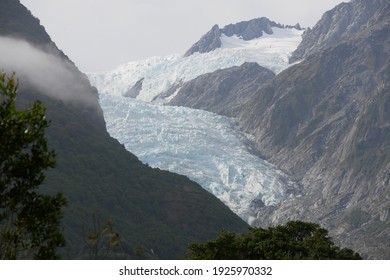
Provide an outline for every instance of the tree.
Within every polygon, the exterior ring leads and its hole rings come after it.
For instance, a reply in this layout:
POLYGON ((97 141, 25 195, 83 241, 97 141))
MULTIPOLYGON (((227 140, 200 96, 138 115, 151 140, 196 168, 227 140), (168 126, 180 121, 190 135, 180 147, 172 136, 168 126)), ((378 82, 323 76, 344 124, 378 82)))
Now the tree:
POLYGON ((216 239, 200 244, 190 244, 187 251, 187 259, 216 260, 237 259, 246 260, 256 260, 260 259, 267 260, 286 260, 309 259, 313 260, 320 259, 346 259, 353 260, 362 258, 350 249, 341 249, 333 244, 327 230, 321 227, 317 224, 299 221, 290 221, 285 225, 281 225, 267 229, 257 228, 250 228, 248 233, 238 235, 231 232, 222 231, 216 239))
POLYGON ((65 245, 65 240, 60 231, 60 225, 63 215, 61 209, 68 202, 60 192, 54 196, 45 195, 38 192, 39 187, 45 180, 44 170, 55 167, 55 151, 49 151, 44 132, 50 123, 45 119, 45 108, 41 102, 37 101, 30 107, 23 110, 16 109, 16 97, 18 85, 14 74, 8 77, 3 71, 0 75, 0 201, 0 259, 32 258, 39 259, 54 259, 59 258, 56 249, 65 245))
POLYGON ((89 259, 114 259, 122 255, 115 250, 120 246, 121 240, 119 233, 115 230, 114 223, 109 219, 105 224, 101 225, 96 215, 93 215, 93 230, 89 234, 87 239, 87 243, 89 251, 89 259))

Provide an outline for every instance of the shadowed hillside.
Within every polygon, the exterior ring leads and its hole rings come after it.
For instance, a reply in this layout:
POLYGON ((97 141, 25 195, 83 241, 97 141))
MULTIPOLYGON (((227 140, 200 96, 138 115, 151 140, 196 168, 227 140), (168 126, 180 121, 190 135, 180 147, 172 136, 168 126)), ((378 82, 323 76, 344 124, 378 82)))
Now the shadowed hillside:
MULTIPOLYGON (((107 133, 101 109, 98 104, 96 89, 92 88, 86 78, 55 46, 37 19, 33 17, 29 11, 17 1, 6 0, 0 2, 0 35, 27 40, 32 46, 64 60, 68 70, 74 74, 73 83, 69 84, 68 92, 63 88, 58 98, 50 97, 47 87, 44 91, 28 79, 30 73, 23 73, 19 76, 20 92, 18 100, 21 107, 37 99, 42 100, 47 108, 47 118, 52 121, 47 133, 49 144, 57 152, 57 167, 48 173, 44 189, 48 193, 62 191, 69 201, 65 210, 64 229, 67 245, 62 252, 64 258, 91 258, 87 237, 96 230, 95 226, 111 220, 121 239, 120 246, 106 258, 154 258, 171 259, 180 258, 184 253, 188 243, 215 237, 222 228, 237 231, 245 231, 247 225, 221 202, 185 177, 149 167, 143 164, 107 133), (77 99, 67 100, 67 95, 82 96, 83 103, 77 99)), ((47 83, 51 79, 53 75, 47 75, 47 83)))

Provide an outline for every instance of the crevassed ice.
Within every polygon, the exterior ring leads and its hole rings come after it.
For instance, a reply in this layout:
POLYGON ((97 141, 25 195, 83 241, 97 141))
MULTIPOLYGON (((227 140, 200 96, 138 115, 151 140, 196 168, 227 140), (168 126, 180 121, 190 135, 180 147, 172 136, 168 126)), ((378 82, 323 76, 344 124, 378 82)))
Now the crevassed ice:
POLYGON ((265 34, 260 38, 249 41, 245 41, 233 36, 233 37, 221 36, 222 47, 212 52, 203 54, 196 53, 188 57, 183 57, 178 54, 160 57, 154 57, 141 61, 131 62, 123 65, 114 70, 101 73, 89 73, 88 75, 92 83, 102 92, 107 92, 117 95, 122 95, 126 92, 140 79, 144 78, 142 90, 137 98, 138 99, 150 102, 161 93, 166 91, 177 83, 189 81, 203 74, 213 72, 218 69, 222 69, 234 66, 239 66, 246 62, 256 62, 260 65, 278 73, 288 67, 288 58, 292 51, 294 51, 299 44, 301 40, 302 31, 294 29, 287 29, 273 28, 274 34, 271 35, 265 34))
POLYGON ((133 99, 118 96, 114 98, 109 95, 102 95, 100 101, 106 119, 108 132, 121 143, 125 145, 126 149, 138 156, 140 160, 154 167, 185 175, 197 182, 204 188, 215 195, 231 209, 245 220, 251 222, 256 214, 251 206, 252 201, 261 200, 266 205, 272 205, 286 198, 286 187, 284 183, 287 177, 272 166, 249 152, 241 140, 230 119, 208 112, 181 107, 176 107, 155 105, 133 99))
POLYGON ((245 62, 255 62, 277 73, 288 67, 288 55, 300 44, 302 31, 292 29, 283 29, 273 28, 274 33, 248 42, 239 38, 222 36, 222 48, 206 54, 195 54, 185 58, 179 55, 173 55, 162 57, 153 57, 143 61, 131 62, 121 66, 115 70, 102 73, 88 73, 91 82, 100 91, 100 101, 110 135, 125 145, 126 149, 138 156, 141 161, 155 167, 187 176, 215 195, 237 214, 250 223, 256 218, 256 207, 261 207, 260 201, 266 205, 272 205, 287 198, 287 183, 291 183, 286 175, 265 161, 250 153, 242 140, 242 136, 233 124, 232 120, 209 112, 187 108, 165 106, 147 103, 176 84, 188 81, 202 74, 229 67, 241 65, 245 62), (124 98, 123 94, 142 78, 144 78, 142 90, 136 99, 124 98))

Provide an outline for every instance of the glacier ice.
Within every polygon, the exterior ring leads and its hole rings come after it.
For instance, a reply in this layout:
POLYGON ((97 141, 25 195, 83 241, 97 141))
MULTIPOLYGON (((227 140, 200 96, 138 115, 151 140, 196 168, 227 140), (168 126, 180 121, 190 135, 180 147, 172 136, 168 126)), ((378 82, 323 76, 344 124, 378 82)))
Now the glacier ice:
POLYGON ((231 37, 221 36, 222 47, 211 52, 202 54, 196 53, 188 57, 183 57, 177 54, 160 57, 154 57, 141 61, 130 62, 120 66, 115 70, 98 73, 89 73, 88 75, 92 83, 98 88, 101 93, 108 93, 118 95, 123 95, 140 79, 144 78, 142 90, 137 98, 138 99, 150 102, 158 95, 168 90, 176 84, 192 80, 202 74, 214 72, 215 70, 222 69, 234 66, 239 66, 246 62, 256 62, 260 65, 276 73, 280 72, 289 66, 288 59, 289 55, 294 51, 300 42, 303 31, 292 29, 273 28, 274 34, 271 35, 265 34, 260 38, 249 41, 245 41, 235 36, 231 37))
POLYGON ((274 34, 249 41, 245 41, 237 37, 221 36, 222 48, 209 53, 201 54, 197 53, 185 58, 179 55, 173 55, 162 57, 154 57, 141 61, 127 63, 112 71, 88 74, 91 83, 98 88, 100 101, 107 125, 108 132, 141 160, 153 167, 185 175, 216 196, 233 211, 249 223, 256 219, 256 210, 265 205, 273 205, 288 198, 294 185, 284 173, 252 153, 245 142, 246 136, 241 133, 234 120, 205 111, 181 107, 175 107, 152 103, 155 98, 175 85, 188 81, 202 74, 229 67, 241 65, 245 62, 255 62, 278 73, 288 67, 288 56, 299 44, 302 32, 294 29, 283 29, 273 28, 274 34), (140 94, 134 99, 122 96, 138 81, 144 78, 140 94))
POLYGON ((255 216, 252 202, 260 200, 266 205, 272 205, 286 198, 288 177, 271 165, 258 157, 250 153, 242 141, 242 137, 231 119, 208 112, 181 107, 164 106, 147 103, 143 101, 119 96, 101 95, 100 101, 106 119, 108 132, 141 160, 153 167, 162 169, 185 175, 197 182, 204 188, 215 195, 231 209, 249 223, 255 216))

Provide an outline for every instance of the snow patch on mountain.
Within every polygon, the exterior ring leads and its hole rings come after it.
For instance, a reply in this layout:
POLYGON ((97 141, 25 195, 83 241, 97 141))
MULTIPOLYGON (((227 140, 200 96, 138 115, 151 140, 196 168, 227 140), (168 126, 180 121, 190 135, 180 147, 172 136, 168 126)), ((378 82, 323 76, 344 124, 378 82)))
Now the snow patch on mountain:
POLYGON ((180 55, 171 55, 160 57, 154 57, 141 61, 131 62, 123 65, 114 70, 100 73, 89 73, 88 75, 92 83, 98 88, 101 93, 114 93, 118 96, 125 95, 140 79, 144 78, 142 89, 137 97, 137 99, 149 102, 153 101, 157 96, 167 91, 172 87, 178 84, 189 81, 203 74, 234 66, 239 66, 246 62, 256 62, 260 65, 271 70, 277 74, 289 66, 288 58, 292 52, 296 49, 300 42, 303 31, 291 28, 278 28, 274 27, 272 35, 264 34, 261 38, 245 41, 236 36, 228 37, 223 35, 221 38, 222 42, 222 47, 211 52, 202 54, 196 53, 188 57, 184 57, 180 55))
POLYGON ((273 27, 273 34, 264 33, 262 37, 247 41, 235 35, 230 37, 222 34, 221 39, 222 44, 221 49, 231 49, 235 51, 244 53, 248 58, 248 62, 256 62, 260 65, 271 70, 277 74, 289 66, 289 58, 291 54, 297 47, 301 41, 303 31, 292 28, 279 28, 273 27))

